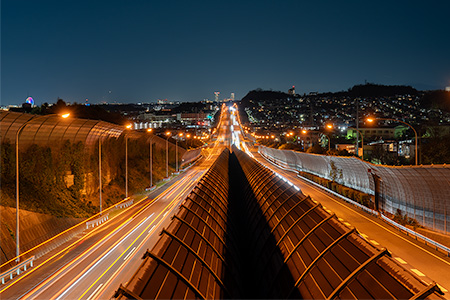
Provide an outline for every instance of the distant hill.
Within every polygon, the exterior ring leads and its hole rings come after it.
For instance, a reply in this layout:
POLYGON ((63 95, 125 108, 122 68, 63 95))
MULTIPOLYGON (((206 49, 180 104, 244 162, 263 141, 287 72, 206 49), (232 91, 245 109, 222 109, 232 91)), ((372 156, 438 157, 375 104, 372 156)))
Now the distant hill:
POLYGON ((244 106, 248 105, 250 100, 259 101, 273 101, 285 99, 290 98, 292 98, 292 95, 279 91, 271 91, 259 89, 257 89, 249 92, 248 92, 246 96, 242 98, 241 102, 244 106))
POLYGON ((362 85, 356 85, 346 91, 344 91, 333 93, 322 93, 318 96, 333 96, 338 97, 342 96, 355 97, 367 97, 365 98, 374 97, 386 97, 400 95, 417 95, 421 92, 410 86, 396 85, 381 85, 369 83, 362 85))

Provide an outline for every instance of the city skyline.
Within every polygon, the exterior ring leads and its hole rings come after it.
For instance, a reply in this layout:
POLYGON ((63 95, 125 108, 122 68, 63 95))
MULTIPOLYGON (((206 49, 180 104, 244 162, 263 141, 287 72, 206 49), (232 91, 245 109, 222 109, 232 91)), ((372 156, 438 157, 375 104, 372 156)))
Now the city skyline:
POLYGON ((378 2, 376 6, 357 2, 335 3, 327 0, 320 3, 255 1, 217 3, 198 1, 186 3, 180 1, 159 3, 143 1, 120 2, 116 1, 101 2, 13 1, 2 1, 2 74, 1 105, 21 105, 29 95, 33 97, 37 105, 47 102, 54 103, 58 97, 68 102, 82 103, 88 98, 90 103, 114 102, 152 102, 162 98, 171 101, 197 101, 214 98, 214 91, 220 91, 220 98, 229 98, 232 92, 240 100, 248 91, 259 88, 286 91, 295 84, 297 93, 340 91, 365 82, 393 85, 411 85, 418 89, 443 89, 450 84, 450 41, 446 37, 450 28, 446 18, 450 3, 438 1, 426 5, 420 1, 378 2))

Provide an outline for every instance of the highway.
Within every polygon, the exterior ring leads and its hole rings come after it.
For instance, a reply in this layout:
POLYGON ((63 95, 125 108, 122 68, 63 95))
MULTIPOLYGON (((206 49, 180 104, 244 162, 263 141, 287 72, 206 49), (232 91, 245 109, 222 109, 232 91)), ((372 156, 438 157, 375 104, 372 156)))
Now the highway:
MULTIPOLYGON (((234 140, 240 143, 239 147, 253 157, 259 162, 286 179, 301 190, 303 194, 308 195, 314 200, 320 203, 329 212, 335 213, 339 220, 349 227, 355 227, 363 237, 375 246, 381 248, 387 248, 391 253, 393 258, 420 278, 427 283, 436 282, 444 293, 446 297, 450 297, 450 275, 450 258, 444 254, 425 244, 401 233, 395 228, 376 217, 346 202, 340 198, 332 194, 327 192, 321 187, 305 179, 299 177, 296 172, 283 169, 269 162, 260 155, 257 148, 245 143, 241 124, 239 123, 239 129, 232 133, 233 136, 239 136, 234 140)), ((239 117, 235 120, 239 122, 239 117)))
POLYGON ((202 150, 203 159, 198 163, 175 177, 159 188, 145 196, 136 197, 135 204, 126 209, 103 224, 75 239, 37 259, 33 268, 10 281, 0 287, 0 299, 100 299, 111 298, 119 284, 123 282, 122 278, 129 278, 134 273, 141 262, 141 257, 147 249, 151 249, 159 238, 159 232, 170 223, 170 217, 175 214, 180 205, 225 147, 229 146, 229 118, 228 109, 223 109, 218 126, 218 137, 215 143, 209 145, 202 150))
POLYGON ((141 258, 146 249, 151 249, 159 238, 159 232, 170 223, 170 219, 201 177, 205 173, 225 147, 229 147, 232 143, 287 180, 316 201, 321 203, 327 211, 335 213, 341 222, 350 227, 355 227, 364 238, 377 247, 388 249, 396 260, 427 283, 436 281, 448 298, 450 289, 450 258, 430 247, 409 237, 377 218, 355 207, 305 179, 298 177, 296 172, 282 169, 268 162, 257 152, 257 148, 247 143, 235 108, 222 110, 215 142, 202 150, 205 159, 172 179, 163 186, 145 196, 136 196, 135 204, 100 226, 87 232, 78 239, 52 251, 37 260, 33 268, 0 287, 0 299, 103 299, 110 298, 121 283, 126 284, 123 279, 132 277, 141 262, 141 258))

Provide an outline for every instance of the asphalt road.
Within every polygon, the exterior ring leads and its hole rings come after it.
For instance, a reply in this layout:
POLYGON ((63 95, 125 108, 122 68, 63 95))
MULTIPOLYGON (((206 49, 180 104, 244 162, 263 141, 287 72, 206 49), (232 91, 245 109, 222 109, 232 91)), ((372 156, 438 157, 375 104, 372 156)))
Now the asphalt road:
POLYGON ((382 248, 386 248, 392 253, 392 257, 427 283, 436 282, 446 294, 445 297, 450 297, 449 290, 450 292, 450 258, 435 249, 400 232, 392 226, 386 223, 379 218, 368 213, 346 202, 340 198, 328 192, 321 187, 299 177, 296 172, 291 171, 287 171, 276 166, 267 161, 258 153, 256 148, 251 148, 251 152, 255 159, 275 172, 282 176, 300 189, 305 195, 309 195, 312 199, 322 204, 325 209, 335 213, 339 220, 349 227, 355 227, 364 238, 375 246, 382 248))
POLYGON ((267 161, 257 152, 257 148, 245 143, 244 132, 239 119, 232 116, 232 120, 239 123, 232 133, 237 147, 241 149, 261 163, 280 175, 300 189, 305 195, 309 195, 312 199, 322 204, 323 207, 331 213, 335 213, 339 220, 349 227, 355 227, 358 231, 367 241, 380 248, 386 248, 391 252, 392 257, 426 283, 436 282, 445 294, 445 297, 450 298, 450 257, 443 253, 399 231, 376 216, 374 216, 328 192, 324 188, 298 176, 297 172, 289 171, 283 169, 267 161))
POLYGON ((78 237, 41 257, 35 261, 35 266, 0 287, 0 299, 103 299, 110 298, 121 283, 125 284, 124 280, 131 277, 141 263, 141 258, 147 249, 151 249, 159 238, 159 232, 171 222, 170 217, 176 213, 180 205, 225 147, 229 146, 229 112, 225 109, 220 119, 218 136, 217 141, 202 150, 202 154, 205 158, 191 168, 170 180, 164 185, 144 196, 135 196, 135 204, 131 206, 112 218, 107 222, 93 229, 88 230, 78 237))

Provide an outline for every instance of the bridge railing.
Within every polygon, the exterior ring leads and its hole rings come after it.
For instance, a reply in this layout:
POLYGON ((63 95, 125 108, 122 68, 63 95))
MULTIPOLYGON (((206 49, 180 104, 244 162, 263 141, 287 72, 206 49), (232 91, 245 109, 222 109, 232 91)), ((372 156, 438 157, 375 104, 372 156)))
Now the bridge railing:
POLYGON ((376 165, 371 164, 354 157, 347 157, 329 156, 297 152, 290 150, 282 150, 259 146, 259 152, 265 157, 294 170, 307 172, 326 179, 333 180, 338 183, 369 194, 374 194, 374 181, 371 174, 375 174, 381 178, 381 208, 386 212, 394 215, 399 213, 413 219, 423 226, 444 233, 450 233, 450 184, 450 168, 445 165, 411 166, 405 167, 396 167, 376 165))

